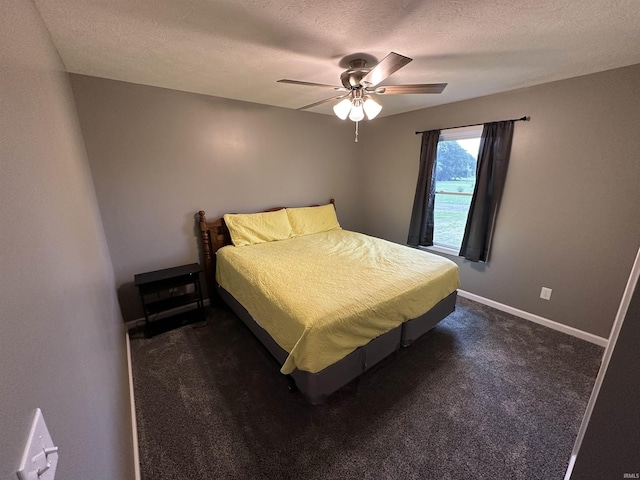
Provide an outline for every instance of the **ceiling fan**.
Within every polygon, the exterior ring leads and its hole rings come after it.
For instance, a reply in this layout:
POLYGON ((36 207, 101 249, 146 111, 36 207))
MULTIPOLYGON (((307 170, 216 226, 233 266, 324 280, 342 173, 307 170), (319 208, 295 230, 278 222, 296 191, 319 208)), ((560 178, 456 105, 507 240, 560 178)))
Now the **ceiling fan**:
POLYGON ((382 108, 371 96, 378 95, 415 94, 438 94, 442 92, 448 83, 397 85, 384 86, 379 84, 413 60, 411 58, 391 52, 373 68, 367 67, 367 59, 356 56, 369 57, 369 55, 361 54, 353 55, 357 58, 349 59, 349 68, 340 75, 342 86, 337 86, 301 81, 285 79, 278 80, 278 82, 283 83, 332 89, 339 94, 311 104, 298 108, 298 110, 308 109, 334 100, 343 99, 333 107, 335 114, 343 120, 347 118, 357 123, 367 117, 370 121, 379 114, 382 108))

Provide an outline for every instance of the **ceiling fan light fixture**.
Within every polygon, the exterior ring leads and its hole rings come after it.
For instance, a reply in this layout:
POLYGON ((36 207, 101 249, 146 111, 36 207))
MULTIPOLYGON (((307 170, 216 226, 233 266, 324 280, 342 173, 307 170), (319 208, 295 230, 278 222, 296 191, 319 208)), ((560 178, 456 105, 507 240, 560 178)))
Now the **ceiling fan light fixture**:
POLYGON ((350 98, 345 98, 340 102, 333 107, 334 112, 339 119, 345 120, 349 115, 352 105, 350 98))
POLYGON ((365 116, 362 104, 360 103, 356 105, 354 101, 354 104, 349 114, 349 119, 355 122, 358 122, 363 120, 365 116))
POLYGON ((363 107, 367 117, 369 120, 373 120, 380 112, 382 110, 382 106, 380 105, 371 98, 367 98, 364 103, 363 107))

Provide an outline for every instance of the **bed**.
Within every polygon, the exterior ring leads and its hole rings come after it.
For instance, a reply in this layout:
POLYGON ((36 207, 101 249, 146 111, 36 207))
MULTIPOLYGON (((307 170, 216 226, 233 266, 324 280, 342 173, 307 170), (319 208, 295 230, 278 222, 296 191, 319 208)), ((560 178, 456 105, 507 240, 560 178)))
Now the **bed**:
POLYGON ((252 214, 228 214, 210 223, 204 211, 199 211, 199 222, 206 279, 211 299, 222 299, 265 346, 281 365, 281 373, 288 375, 310 403, 317 404, 401 347, 410 345, 454 310, 459 279, 457 265, 444 257, 340 228, 332 199, 329 204, 292 208, 279 207, 252 214))

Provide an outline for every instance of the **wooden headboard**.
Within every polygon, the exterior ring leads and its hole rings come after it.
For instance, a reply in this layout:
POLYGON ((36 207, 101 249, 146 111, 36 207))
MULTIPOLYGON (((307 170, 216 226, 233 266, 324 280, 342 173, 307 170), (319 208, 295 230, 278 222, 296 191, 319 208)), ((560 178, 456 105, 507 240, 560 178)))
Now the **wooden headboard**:
MULTIPOLYGON (((233 244, 232 243, 229 231, 222 216, 212 221, 207 220, 205 211, 202 210, 198 212, 200 237, 201 237, 205 276, 208 287, 209 298, 212 302, 217 298, 215 277, 216 267, 216 261, 215 252, 224 246, 233 244)), ((287 207, 273 207, 260 212, 268 212, 280 210, 287 207)), ((335 201, 333 198, 329 202, 335 206, 335 201)), ((319 205, 310 205, 314 207, 319 205)))

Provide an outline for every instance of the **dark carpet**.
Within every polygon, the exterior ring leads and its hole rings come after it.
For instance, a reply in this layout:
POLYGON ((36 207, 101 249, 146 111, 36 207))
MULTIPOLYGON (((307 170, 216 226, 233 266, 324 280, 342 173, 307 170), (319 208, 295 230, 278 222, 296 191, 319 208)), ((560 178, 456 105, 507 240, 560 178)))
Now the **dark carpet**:
POLYGON ((271 355, 229 309, 210 308, 206 324, 187 325, 149 338, 132 335, 131 347, 142 479, 439 479, 543 479, 562 479, 602 356, 602 348, 459 297, 456 311, 409 348, 401 349, 317 406, 308 405, 300 393, 288 393, 288 383, 271 355))

